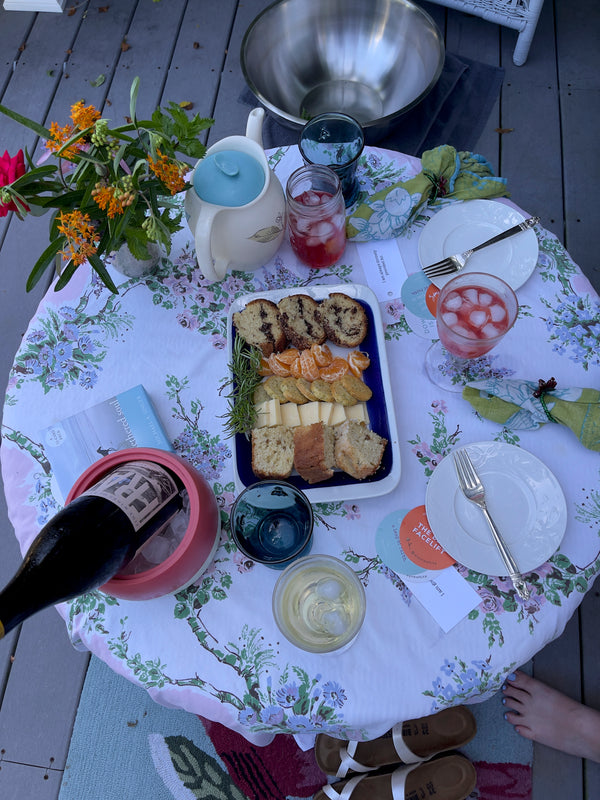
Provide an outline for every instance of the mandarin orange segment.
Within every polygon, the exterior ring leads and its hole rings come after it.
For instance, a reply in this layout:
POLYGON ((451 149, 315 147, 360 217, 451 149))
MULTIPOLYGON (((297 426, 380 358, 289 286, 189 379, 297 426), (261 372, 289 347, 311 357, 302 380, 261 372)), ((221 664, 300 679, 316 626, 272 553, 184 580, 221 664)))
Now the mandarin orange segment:
POLYGON ((332 383, 345 375, 349 370, 349 365, 347 361, 340 357, 334 357, 329 365, 319 369, 319 377, 327 382, 332 383))
POLYGON ((319 377, 319 367, 318 367, 314 357, 310 350, 303 350, 300 355, 301 376, 310 381, 315 380, 319 377))
POLYGON ((301 369, 301 361, 299 356, 289 365, 289 372, 292 377, 297 378, 303 377, 301 369))
POLYGON ((282 363, 279 358, 279 354, 274 353, 269 356, 268 361, 269 366, 273 374, 282 377, 288 377, 290 374, 289 365, 282 363))
POLYGON ((299 353, 298 349, 294 348, 288 348, 282 352, 278 354, 278 358, 280 362, 284 364, 289 365, 297 358, 299 357, 299 353))
POLYGON ((370 364, 370 359, 367 353, 358 350, 354 350, 348 356, 348 361, 350 370, 355 376, 360 378, 362 377, 362 373, 370 364))
POLYGON ((322 367, 327 366, 331 363, 333 356, 330 349, 327 344, 320 345, 316 344, 313 344, 310 349, 316 362, 317 366, 322 367))
POLYGON ((257 371, 260 376, 264 377, 269 376, 273 374, 269 364, 268 360, 263 357, 261 357, 260 365, 257 371))

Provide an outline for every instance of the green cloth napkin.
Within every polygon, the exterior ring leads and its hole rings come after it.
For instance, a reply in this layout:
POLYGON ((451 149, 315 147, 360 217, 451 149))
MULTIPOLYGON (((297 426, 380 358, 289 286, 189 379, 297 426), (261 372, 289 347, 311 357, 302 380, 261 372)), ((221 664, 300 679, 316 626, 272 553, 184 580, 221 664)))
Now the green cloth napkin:
POLYGON ((491 165, 482 156, 465 151, 459 152, 452 146, 444 145, 423 153, 421 159, 422 171, 411 179, 397 182, 371 196, 354 210, 347 221, 347 237, 355 242, 395 238, 401 235, 425 203, 433 204, 441 198, 448 197, 461 200, 507 196, 506 179, 495 177, 491 165))
POLYGON ((542 381, 534 382, 515 379, 493 379, 471 382, 463 389, 463 396, 475 409, 480 415, 512 429, 536 429, 549 422, 562 424, 570 428, 586 448, 600 452, 600 391, 588 388, 551 388, 556 385, 554 379, 546 384, 542 381))

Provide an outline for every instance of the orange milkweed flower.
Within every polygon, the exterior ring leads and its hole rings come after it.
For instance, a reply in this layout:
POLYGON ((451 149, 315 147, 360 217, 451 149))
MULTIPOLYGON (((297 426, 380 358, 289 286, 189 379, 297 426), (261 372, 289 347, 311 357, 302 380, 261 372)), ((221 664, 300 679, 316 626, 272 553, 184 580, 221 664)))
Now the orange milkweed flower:
POLYGON ((71 107, 71 118, 75 126, 81 130, 83 130, 94 124, 101 116, 100 112, 92 105, 84 106, 83 101, 79 101, 71 107))
POLYGON ((119 191, 112 185, 104 186, 98 183, 92 193, 95 203, 103 210, 106 211, 108 217, 111 218, 118 214, 123 214, 125 209, 130 203, 129 199, 130 193, 119 191))
POLYGON ((186 184, 183 175, 187 171, 188 167, 170 159, 157 149, 157 154, 158 158, 155 161, 150 154, 147 157, 151 171, 162 181, 173 195, 185 188, 186 184))
POLYGON ((64 249, 59 251, 65 261, 72 260, 74 264, 79 265, 97 251, 96 243, 100 240, 100 236, 95 229, 88 214, 83 213, 77 209, 71 212, 59 212, 57 229, 66 237, 67 241, 64 249))
MULTIPOLYGON (((46 142, 44 146, 52 152, 57 152, 63 145, 74 134, 74 129, 72 125, 67 125, 60 127, 56 122, 52 122, 49 129, 52 136, 46 142)), ((75 156, 78 149, 76 145, 72 145, 61 154, 67 158, 75 156)))

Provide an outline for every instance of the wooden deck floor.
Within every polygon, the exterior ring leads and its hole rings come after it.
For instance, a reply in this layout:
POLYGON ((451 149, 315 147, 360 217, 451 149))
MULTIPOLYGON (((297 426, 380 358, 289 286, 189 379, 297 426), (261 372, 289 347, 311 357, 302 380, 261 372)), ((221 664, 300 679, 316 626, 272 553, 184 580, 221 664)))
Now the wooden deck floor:
MULTIPOLYGON (((267 0, 126 0, 68 3, 63 14, 0 11, 0 103, 24 111, 40 122, 64 119, 75 99, 83 98, 99 107, 111 102, 105 115, 118 120, 128 112, 128 90, 133 76, 141 75, 140 109, 149 111, 161 102, 189 100, 200 114, 217 118, 208 141, 244 131, 248 107, 238 101, 244 86, 238 59, 242 33, 267 0), (99 87, 90 87, 102 74, 105 78, 99 87)), ((595 237, 599 206, 597 186, 600 175, 598 150, 600 9, 595 0, 546 0, 526 65, 516 68, 511 61, 516 32, 423 1, 442 29, 448 51, 506 69, 503 89, 477 147, 507 180, 515 200, 525 209, 541 216, 543 226, 555 232, 599 291, 600 268, 595 237)), ((0 643, 0 796, 5 800, 57 800, 75 715, 88 657, 71 649, 61 620, 52 608, 34 617, 0 643)), ((21 337, 45 288, 41 287, 28 296, 24 290, 25 276, 44 244, 46 220, 0 220, 0 381, 5 380, 21 337)), ((575 697, 600 709, 600 639, 596 630, 600 609, 600 586, 590 592, 562 635, 534 658, 535 675, 575 697)), ((591 800, 600 796, 600 767, 541 747, 535 747, 533 800, 591 800)), ((0 491, 0 586, 14 573, 20 557, 0 491)), ((0 118, 0 152, 33 144, 15 124, 0 118)))

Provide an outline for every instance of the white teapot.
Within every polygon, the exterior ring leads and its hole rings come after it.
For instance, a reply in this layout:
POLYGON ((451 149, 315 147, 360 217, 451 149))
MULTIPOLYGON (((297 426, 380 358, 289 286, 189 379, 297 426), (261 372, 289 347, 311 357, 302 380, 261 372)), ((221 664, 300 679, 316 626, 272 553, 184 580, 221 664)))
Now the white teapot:
POLYGON ((185 208, 188 224, 195 240, 196 258, 204 276, 211 281, 222 280, 229 269, 245 270, 254 269, 268 262, 278 250, 285 234, 286 218, 285 196, 280 182, 269 167, 262 143, 262 128, 265 111, 257 107, 249 113, 245 137, 240 135, 227 137, 212 145, 195 166, 185 200, 185 208))

